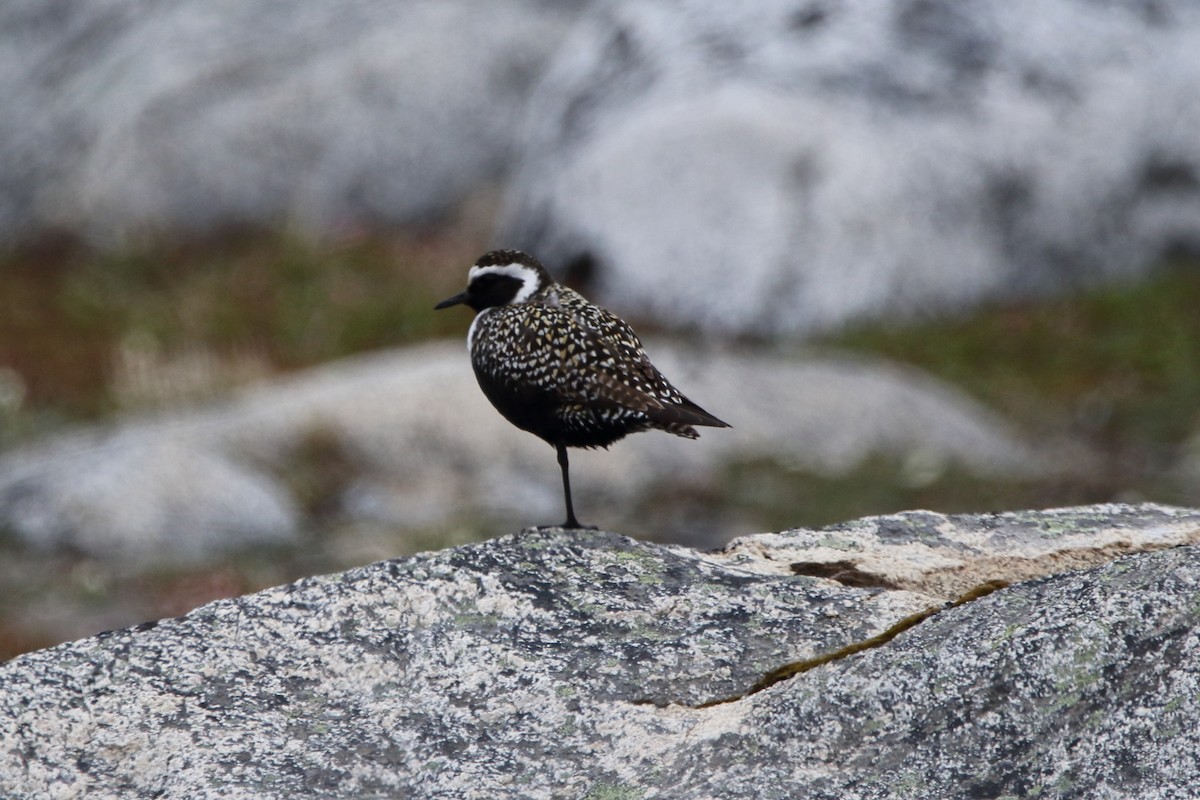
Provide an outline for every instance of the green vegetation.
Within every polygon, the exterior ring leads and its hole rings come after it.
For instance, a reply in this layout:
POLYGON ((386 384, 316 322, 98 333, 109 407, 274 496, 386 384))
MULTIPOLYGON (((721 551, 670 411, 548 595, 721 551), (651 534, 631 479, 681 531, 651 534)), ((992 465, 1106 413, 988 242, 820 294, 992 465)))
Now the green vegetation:
POLYGON ((825 340, 830 345, 865 351, 920 367, 961 388, 1039 433, 1064 433, 1084 437, 1115 451, 1159 460, 1168 455, 1200 422, 1200 264, 1186 263, 1164 268, 1154 277, 1138 283, 1106 287, 1063 298, 991 307, 961 319, 890 328, 878 325, 862 326, 825 340))

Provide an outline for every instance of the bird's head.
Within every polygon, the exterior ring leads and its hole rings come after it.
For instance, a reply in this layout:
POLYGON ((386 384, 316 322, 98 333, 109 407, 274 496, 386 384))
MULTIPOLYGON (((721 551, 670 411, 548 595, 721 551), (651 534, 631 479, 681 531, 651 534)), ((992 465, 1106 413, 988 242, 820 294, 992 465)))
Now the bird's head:
POLYGON ((513 250, 498 250, 486 253, 470 268, 466 290, 437 304, 434 309, 441 309, 464 303, 478 312, 491 307, 524 303, 538 297, 555 283, 536 259, 525 253, 513 250))

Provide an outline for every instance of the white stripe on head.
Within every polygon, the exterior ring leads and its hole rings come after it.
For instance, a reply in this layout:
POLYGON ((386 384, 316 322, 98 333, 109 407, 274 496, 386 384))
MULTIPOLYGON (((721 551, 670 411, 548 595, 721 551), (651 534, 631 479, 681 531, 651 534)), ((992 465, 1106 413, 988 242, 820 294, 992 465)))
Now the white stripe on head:
POLYGON ((519 263, 512 263, 506 265, 472 266, 469 271, 468 283, 476 279, 476 277, 485 274, 492 274, 507 275, 522 280, 522 286, 510 303, 515 304, 526 302, 539 288, 540 280, 537 271, 530 267, 519 263))

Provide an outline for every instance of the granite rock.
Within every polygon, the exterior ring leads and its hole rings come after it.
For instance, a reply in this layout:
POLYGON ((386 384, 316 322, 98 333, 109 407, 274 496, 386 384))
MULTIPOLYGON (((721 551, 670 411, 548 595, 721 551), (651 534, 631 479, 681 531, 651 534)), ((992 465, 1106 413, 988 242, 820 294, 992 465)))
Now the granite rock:
POLYGON ((514 156, 526 95, 578 12, 578 4, 514 0, 498 3, 351 0, 334 4, 299 4, 269 0, 185 0, 167 3, 15 0, 0 5, 0 79, 6 112, 0 119, 0 241, 51 230, 71 232, 106 246, 145 232, 205 232, 227 226, 286 225, 303 233, 340 235, 374 224, 427 222, 502 174, 514 156))
POLYGON ((591 277, 597 298, 667 325, 762 334, 824 331, 863 317, 888 320, 961 310, 985 300, 1018 297, 1137 275, 1170 250, 1200 248, 1200 106, 1193 101, 1200 74, 1200 9, 1188 0, 1131 1, 1041 0, 995 3, 950 0, 689 2, 633 0, 593 5, 551 63, 530 104, 528 140, 510 190, 501 239, 531 251, 557 269, 591 277))
MULTIPOLYGON (((1200 779, 1200 548, 1200 512, 1152 506, 1101 506, 1057 511, 947 517, 916 513, 736 544, 717 554, 644 544, 606 532, 529 531, 474 545, 374 565, 214 603, 178 618, 106 634, 19 657, 0 666, 0 782, 10 797, 524 797, 839 798, 1024 796, 1182 798, 1200 779), (1053 574, 1063 564, 1047 557, 1044 575, 939 612, 883 645, 834 660, 754 693, 746 692, 771 669, 860 641, 947 597, 942 583, 926 592, 855 585, 778 570, 778 558, 793 559, 849 534, 863 547, 931 547, 927 571, 945 566, 936 548, 994 560, 1015 552, 1034 558, 1124 539, 1127 555, 1084 570, 1053 574)), ((1027 579, 1025 568, 1009 575, 997 563, 990 577, 1027 579)))

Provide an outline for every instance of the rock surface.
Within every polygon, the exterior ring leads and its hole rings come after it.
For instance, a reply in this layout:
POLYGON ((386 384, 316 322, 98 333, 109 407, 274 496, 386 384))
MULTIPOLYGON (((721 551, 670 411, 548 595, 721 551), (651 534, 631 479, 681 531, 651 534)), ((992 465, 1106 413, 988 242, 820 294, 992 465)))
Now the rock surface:
POLYGON ((1136 273, 1174 247, 1200 248, 1200 105, 1193 102, 1200 75, 1200 8, 1188 0, 1137 2, 1047 0, 989 3, 952 0, 688 2, 634 0, 594 5, 551 64, 529 110, 530 135, 512 188, 503 240, 536 253, 551 266, 590 267, 599 299, 670 325, 762 333, 822 331, 861 317, 913 316, 1136 273))
MULTIPOLYGON (((190 559, 243 546, 287 540, 304 521, 284 479, 307 458, 319 468, 335 460, 346 466, 333 502, 346 519, 374 520, 404 530, 475 514, 516 526, 560 520, 564 509, 554 452, 541 441, 510 426, 487 402, 477 386, 462 344, 455 341, 344 361, 245 392, 211 408, 129 421, 113 430, 72 434, 0 456, 0 523, 38 548, 69 545, 100 558, 190 559)), ((651 492, 676 485, 704 492, 720 481, 722 466, 735 459, 775 459, 789 467, 837 476, 873 455, 888 454, 924 481, 959 466, 974 475, 1037 477, 1056 469, 1048 451, 1030 446, 1001 420, 963 395, 920 373, 882 362, 836 357, 789 358, 736 350, 693 351, 650 343, 653 359, 691 396, 736 426, 731 431, 710 431, 695 443, 656 433, 631 437, 608 450, 572 454, 573 489, 580 515, 610 524, 647 524, 637 506, 651 492)), ((734 531, 697 530, 687 520, 659 532, 683 540, 726 541, 734 531)))
POLYGON ((108 436, 79 435, 66 438, 30 457, 6 458, 0 472, 0 506, 6 526, 36 548, 68 550, 95 555, 114 561, 203 559, 230 548, 294 543, 301 515, 287 489, 268 474, 206 447, 194 437, 174 436, 168 431, 133 430, 108 436))
POLYGON ((67 230, 106 245, 145 231, 203 231, 222 226, 287 224, 307 233, 338 233, 381 222, 423 222, 500 175, 512 160, 526 95, 578 12, 578 4, 514 0, 482 4, 460 0, 425 2, 355 0, 329 5, 257 0, 183 0, 166 3, 16 0, 0 5, 0 88, 7 112, 0 118, 0 241, 46 230, 67 230))
POLYGON ((480 544, 368 566, 206 606, 180 618, 107 634, 19 657, 0 667, 0 783, 13 798, 105 796, 176 798, 393 797, 923 797, 1182 798, 1200 781, 1200 547, 1200 511, 1147 506, 1098 507, 949 518, 921 512, 740 541, 718 554, 643 544, 605 532, 530 531, 480 544), (988 563, 989 578, 1028 578, 1028 568, 1006 573, 1003 561, 1015 554, 1054 573, 1061 552, 1104 551, 1118 539, 1133 554, 1084 570, 1035 579, 941 612, 880 647, 840 659, 740 698, 767 670, 859 641, 946 597, 944 582, 925 587, 917 576, 944 571, 948 559, 988 563), (820 561, 856 548, 836 544, 850 541, 882 562, 891 553, 927 551, 902 569, 914 590, 867 588, 791 573, 789 560, 820 561))

